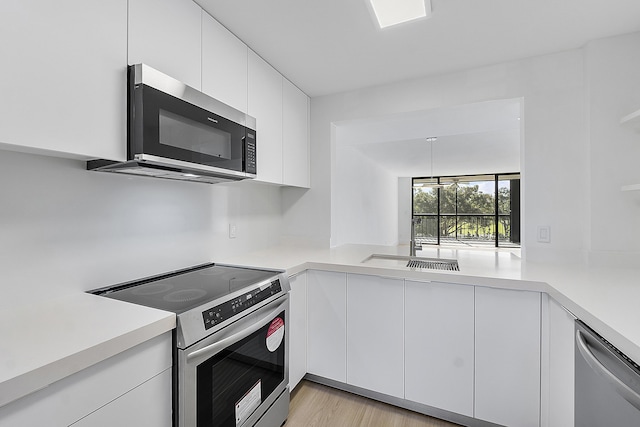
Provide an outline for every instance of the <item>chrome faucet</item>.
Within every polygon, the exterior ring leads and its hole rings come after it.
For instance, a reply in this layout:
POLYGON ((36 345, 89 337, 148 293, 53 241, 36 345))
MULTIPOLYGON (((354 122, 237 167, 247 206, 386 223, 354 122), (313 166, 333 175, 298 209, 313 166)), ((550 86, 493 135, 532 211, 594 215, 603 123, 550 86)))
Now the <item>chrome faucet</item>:
MULTIPOLYGON (((410 252, 409 256, 415 257, 416 256, 416 252, 415 231, 415 227, 416 225, 421 223, 421 218, 417 217, 419 218, 413 217, 415 218, 412 218, 411 230, 410 247, 410 252)), ((422 249, 422 247, 420 244, 420 249, 422 249)))

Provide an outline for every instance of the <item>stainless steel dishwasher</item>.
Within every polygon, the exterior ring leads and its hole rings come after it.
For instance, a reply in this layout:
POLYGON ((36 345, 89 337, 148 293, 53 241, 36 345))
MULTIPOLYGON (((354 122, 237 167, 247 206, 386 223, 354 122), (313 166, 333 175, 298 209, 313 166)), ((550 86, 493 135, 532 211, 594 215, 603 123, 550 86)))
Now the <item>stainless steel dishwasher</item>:
POLYGON ((576 323, 575 380, 575 427, 640 427, 640 366, 626 356, 611 344, 578 319, 576 323))

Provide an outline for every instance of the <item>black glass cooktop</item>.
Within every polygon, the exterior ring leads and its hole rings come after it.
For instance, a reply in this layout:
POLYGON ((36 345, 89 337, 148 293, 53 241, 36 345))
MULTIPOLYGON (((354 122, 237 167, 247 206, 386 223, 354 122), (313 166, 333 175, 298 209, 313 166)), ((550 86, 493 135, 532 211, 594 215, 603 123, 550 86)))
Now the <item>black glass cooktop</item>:
POLYGON ((216 300, 242 289, 246 288, 273 277, 279 273, 273 271, 213 264, 203 266, 136 281, 106 289, 102 289, 95 292, 107 297, 173 312, 179 314, 201 305, 207 302, 216 300))

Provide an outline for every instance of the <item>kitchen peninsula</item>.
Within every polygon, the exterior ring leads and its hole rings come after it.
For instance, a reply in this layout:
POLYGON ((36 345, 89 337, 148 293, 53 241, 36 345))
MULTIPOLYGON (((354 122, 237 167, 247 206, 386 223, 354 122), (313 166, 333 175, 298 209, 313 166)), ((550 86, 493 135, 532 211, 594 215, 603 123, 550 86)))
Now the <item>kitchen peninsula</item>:
POLYGON ((640 312, 637 308, 637 303, 640 299, 640 288, 637 284, 640 272, 636 269, 590 268, 580 265, 557 265, 546 263, 533 263, 522 260, 517 251, 503 250, 499 251, 485 250, 435 248, 424 250, 420 256, 437 258, 458 259, 460 272, 446 272, 404 268, 384 268, 368 266, 362 262, 373 253, 407 255, 409 249, 405 246, 345 245, 334 249, 301 248, 296 246, 282 246, 221 260, 226 263, 241 262, 245 264, 286 270, 290 276, 308 269, 315 269, 365 274, 376 274, 389 277, 417 279, 512 289, 545 292, 570 311, 590 325, 635 360, 640 360, 640 331, 637 327, 640 323, 640 312))
MULTIPOLYGON (((525 262, 520 259, 519 250, 479 250, 436 248, 423 250, 422 256, 458 259, 460 272, 419 270, 402 267, 377 267, 362 262, 372 254, 405 255, 406 246, 346 245, 331 249, 282 245, 268 249, 217 260, 222 263, 249 265, 286 270, 287 274, 293 277, 292 316, 296 316, 296 305, 312 306, 312 282, 305 283, 304 299, 301 304, 300 294, 295 295, 295 277, 308 272, 323 272, 348 275, 363 278, 378 277, 390 279, 402 287, 403 282, 424 285, 431 283, 446 284, 484 290, 491 289, 546 295, 597 331, 633 359, 640 360, 640 334, 634 325, 640 324, 640 316, 635 303, 640 297, 640 289, 636 286, 637 270, 587 269, 580 266, 558 266, 525 262)), ((7 368, 13 363, 26 363, 30 358, 14 349, 2 368, 3 381, 0 385, 5 405, 0 411, 0 416, 12 407, 10 401, 48 385, 31 380, 35 372, 54 381, 107 359, 114 351, 104 352, 92 350, 97 348, 126 350, 159 336, 173 327, 175 320, 172 315, 86 294, 70 295, 38 304, 43 311, 54 307, 77 306, 77 300, 82 300, 85 307, 99 307, 101 322, 81 322, 67 319, 68 329, 61 328, 53 334, 59 344, 69 343, 82 336, 105 337, 102 343, 91 342, 76 355, 51 351, 39 357, 37 366, 28 366, 31 371, 11 377, 10 372, 16 372, 17 367, 7 368), (130 329, 120 327, 114 337, 113 321, 128 311, 142 321, 129 322, 130 329)), ((3 328, 12 328, 15 348, 33 346, 32 335, 15 333, 15 325, 27 324, 19 316, 28 317, 27 311, 17 308, 5 314, 14 314, 18 316, 13 323, 3 322, 3 328)), ((542 340, 548 339, 549 330, 555 327, 547 322, 548 304, 542 303, 543 311, 540 319, 542 340)), ((306 360, 302 372, 295 373, 295 351, 292 351, 292 383, 297 376, 307 374, 306 360)), ((291 347, 299 346, 308 338, 298 336, 292 330, 291 347)), ((542 386, 545 386, 545 361, 547 356, 542 355, 542 386)), ((374 395, 370 397, 384 399, 386 395, 374 395)))

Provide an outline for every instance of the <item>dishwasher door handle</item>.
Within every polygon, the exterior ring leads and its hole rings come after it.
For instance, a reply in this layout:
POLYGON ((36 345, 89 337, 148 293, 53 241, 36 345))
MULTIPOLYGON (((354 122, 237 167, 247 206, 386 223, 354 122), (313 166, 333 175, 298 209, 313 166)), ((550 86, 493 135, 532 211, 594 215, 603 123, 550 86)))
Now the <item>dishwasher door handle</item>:
POLYGON ((592 353, 584 339, 583 335, 579 329, 576 333, 576 338, 577 346, 586 363, 597 373, 606 379, 611 384, 612 384, 616 392, 637 409, 640 410, 640 395, 607 369, 592 353))

